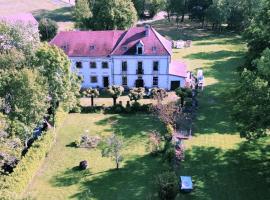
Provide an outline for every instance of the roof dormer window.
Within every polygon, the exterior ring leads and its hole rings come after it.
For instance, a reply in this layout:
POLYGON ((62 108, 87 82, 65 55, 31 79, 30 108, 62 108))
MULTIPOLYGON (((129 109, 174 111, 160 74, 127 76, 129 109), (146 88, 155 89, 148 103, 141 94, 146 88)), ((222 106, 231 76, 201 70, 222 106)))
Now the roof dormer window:
POLYGON ((136 46, 136 54, 138 55, 142 55, 144 52, 144 45, 142 41, 140 40, 138 44, 136 46))
POLYGON ((125 45, 126 46, 122 46, 122 50, 125 51, 127 51, 128 47, 125 45))
POLYGON ((95 45, 90 45, 89 50, 90 48, 90 51, 95 49, 95 45))

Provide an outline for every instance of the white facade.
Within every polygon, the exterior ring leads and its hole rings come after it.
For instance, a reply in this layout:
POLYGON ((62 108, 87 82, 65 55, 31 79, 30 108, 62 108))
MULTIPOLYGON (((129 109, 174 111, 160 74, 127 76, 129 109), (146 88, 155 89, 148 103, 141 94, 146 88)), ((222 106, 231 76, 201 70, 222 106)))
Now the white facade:
POLYGON ((82 88, 90 88, 88 87, 97 88, 95 87, 103 88, 109 85, 121 85, 129 88, 142 86, 147 88, 158 87, 166 89, 171 89, 172 81, 179 81, 179 86, 184 87, 185 83, 185 77, 182 77, 173 75, 169 75, 170 56, 143 56, 145 55, 114 56, 114 55, 109 57, 70 57, 72 65, 71 67, 72 71, 77 73, 83 80, 82 84, 82 88), (126 62, 126 70, 123 71, 123 62, 126 62), (104 68, 103 63, 108 63, 108 68, 104 68), (96 67, 95 68, 91 67, 91 63, 95 63, 96 67), (143 83, 139 81, 138 83, 137 80, 142 78, 143 83), (138 68, 138 64, 142 66, 142 68, 138 68))

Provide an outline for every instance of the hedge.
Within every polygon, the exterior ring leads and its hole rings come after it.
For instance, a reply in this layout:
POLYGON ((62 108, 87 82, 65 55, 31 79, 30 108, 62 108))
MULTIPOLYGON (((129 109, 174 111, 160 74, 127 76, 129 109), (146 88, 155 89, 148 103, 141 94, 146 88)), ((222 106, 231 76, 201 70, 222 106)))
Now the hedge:
MULTIPOLYGON (((0 177, 0 200, 18 199, 32 179, 35 175, 39 168, 43 162, 47 154, 50 150, 55 141, 56 137, 56 132, 53 128, 49 130, 38 139, 33 144, 29 149, 26 155, 23 157, 14 170, 10 175, 0 177)), ((59 109, 56 114, 56 129, 62 124, 67 115, 68 114, 61 109, 59 109)))

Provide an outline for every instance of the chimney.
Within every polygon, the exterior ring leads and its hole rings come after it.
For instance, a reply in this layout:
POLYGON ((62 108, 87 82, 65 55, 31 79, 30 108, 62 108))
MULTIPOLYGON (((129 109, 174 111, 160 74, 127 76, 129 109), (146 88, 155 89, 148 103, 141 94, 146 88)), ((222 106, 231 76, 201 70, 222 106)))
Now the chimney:
POLYGON ((150 32, 150 25, 147 24, 144 26, 145 30, 145 35, 146 37, 149 36, 150 32))

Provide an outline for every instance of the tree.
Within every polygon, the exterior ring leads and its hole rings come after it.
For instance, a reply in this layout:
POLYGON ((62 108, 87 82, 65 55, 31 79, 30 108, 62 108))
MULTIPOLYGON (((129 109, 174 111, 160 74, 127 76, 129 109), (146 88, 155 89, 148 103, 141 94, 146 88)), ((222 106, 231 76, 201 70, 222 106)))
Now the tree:
POLYGON ((139 99, 142 99, 145 93, 145 88, 141 87, 137 88, 133 88, 130 90, 128 95, 131 101, 135 100, 133 101, 137 102, 139 99))
POLYGON ((159 198, 162 200, 173 200, 176 198, 178 191, 178 181, 175 173, 173 172, 164 172, 156 177, 156 182, 158 189, 159 198))
POLYGON ((16 126, 20 125, 15 121, 21 122, 20 126, 23 130, 20 137, 25 142, 25 146, 27 146, 27 142, 32 133, 33 129, 43 122, 44 117, 46 116, 49 105, 48 100, 48 86, 46 80, 42 77, 38 71, 34 70, 27 69, 23 69, 19 71, 9 71, 1 74, 0 83, 0 96, 4 99, 3 108, 4 112, 12 122, 11 127, 16 124, 16 126))
POLYGON ((212 23, 212 29, 217 29, 221 30, 221 27, 222 23, 226 23, 228 13, 228 9, 226 5, 224 0, 213 0, 213 4, 206 10, 206 20, 212 23))
POLYGON ((62 50, 55 46, 52 46, 46 43, 45 43, 36 51, 36 65, 39 66, 38 69, 43 76, 47 78, 49 89, 49 95, 51 99, 51 105, 53 117, 54 118, 56 108, 61 101, 66 110, 70 110, 74 108, 78 101, 77 97, 79 94, 79 81, 75 74, 71 72, 70 67, 70 62, 68 58, 62 50))
POLYGON ((40 37, 42 41, 49 41, 56 35, 58 30, 58 26, 56 22, 50 19, 46 18, 42 18, 39 23, 38 30, 39 28, 39 32, 41 36, 40 37))
POLYGON ((189 11, 191 14, 192 19, 196 19, 202 22, 202 26, 204 26, 205 17, 205 13, 207 9, 212 4, 212 0, 189 0, 188 3, 188 7, 189 11))
POLYGON ((241 74, 239 82, 236 89, 232 95, 234 96, 233 117, 240 132, 242 136, 248 139, 252 139, 260 137, 266 135, 267 131, 269 131, 270 123, 270 118, 268 113, 270 112, 270 104, 269 106, 270 98, 270 50, 266 49, 262 54, 261 58, 254 61, 254 65, 256 66, 256 71, 250 71, 246 69, 241 74))
POLYGON ((114 86, 109 86, 107 89, 108 94, 113 98, 113 103, 114 107, 116 105, 116 101, 119 96, 121 96, 124 91, 124 88, 122 86, 112 85, 114 86))
POLYGON ((139 18, 143 18, 145 13, 145 4, 146 0, 132 0, 133 3, 139 17, 139 18))
POLYGON ((167 0, 166 3, 166 8, 168 15, 169 18, 172 14, 175 15, 176 15, 176 21, 178 25, 180 21, 180 16, 182 16, 181 18, 181 22, 183 22, 187 7, 187 0, 167 0))
POLYGON ((166 91, 167 90, 165 90, 162 88, 152 88, 151 93, 152 98, 157 100, 158 102, 163 101, 163 99, 167 97, 168 95, 166 91))
POLYGON ((118 171, 120 163, 123 159, 121 155, 121 151, 123 146, 123 142, 122 139, 114 134, 112 134, 107 140, 107 141, 103 147, 102 148, 102 152, 101 152, 103 157, 110 157, 114 160, 116 165, 116 168, 118 171))
POLYGON ((0 53, 0 70, 7 70, 16 69, 20 69, 25 67, 27 63, 27 59, 24 54, 23 52, 19 51, 15 48, 10 48, 12 49, 6 50, 0 53), (17 59, 14 59, 15 58, 17 59))
POLYGON ((91 16, 92 18, 92 12, 90 8, 90 1, 86 0, 77 0, 74 9, 74 16, 76 21, 75 26, 75 27, 80 28, 86 28, 87 21, 91 16))
POLYGON ((89 22, 90 26, 87 26, 90 28, 96 30, 101 30, 122 29, 126 29, 132 26, 136 23, 137 19, 137 13, 131 0, 98 0, 100 1, 95 1, 92 11, 93 15, 93 17, 89 18, 89 22))
POLYGON ((248 43, 248 47, 249 49, 247 57, 247 67, 252 70, 255 69, 255 65, 252 65, 252 60, 259 58, 261 54, 266 48, 270 48, 270 20, 269 22, 270 14, 270 2, 268 1, 263 1, 263 8, 258 12, 257 13, 255 17, 251 22, 250 26, 245 30, 244 36, 248 43))
POLYGON ((39 33, 35 26, 31 24, 26 24, 18 22, 14 24, 9 24, 1 22, 0 23, 0 52, 1 52, 15 48, 19 51, 23 51, 24 55, 28 56, 32 55, 39 46, 40 44, 39 33))
POLYGON ((99 91, 96 89, 89 88, 89 90, 88 88, 85 92, 84 90, 84 94, 86 97, 90 97, 91 99, 91 105, 93 108, 94 104, 94 98, 98 97, 99 95, 99 91))
POLYGON ((189 88, 182 88, 180 87, 175 90, 177 96, 179 96, 181 100, 181 107, 185 106, 184 105, 184 102, 187 97, 191 98, 192 96, 192 90, 189 88))
POLYGON ((149 15, 152 18, 153 17, 160 11, 164 8, 165 0, 148 0, 147 4, 149 15))

